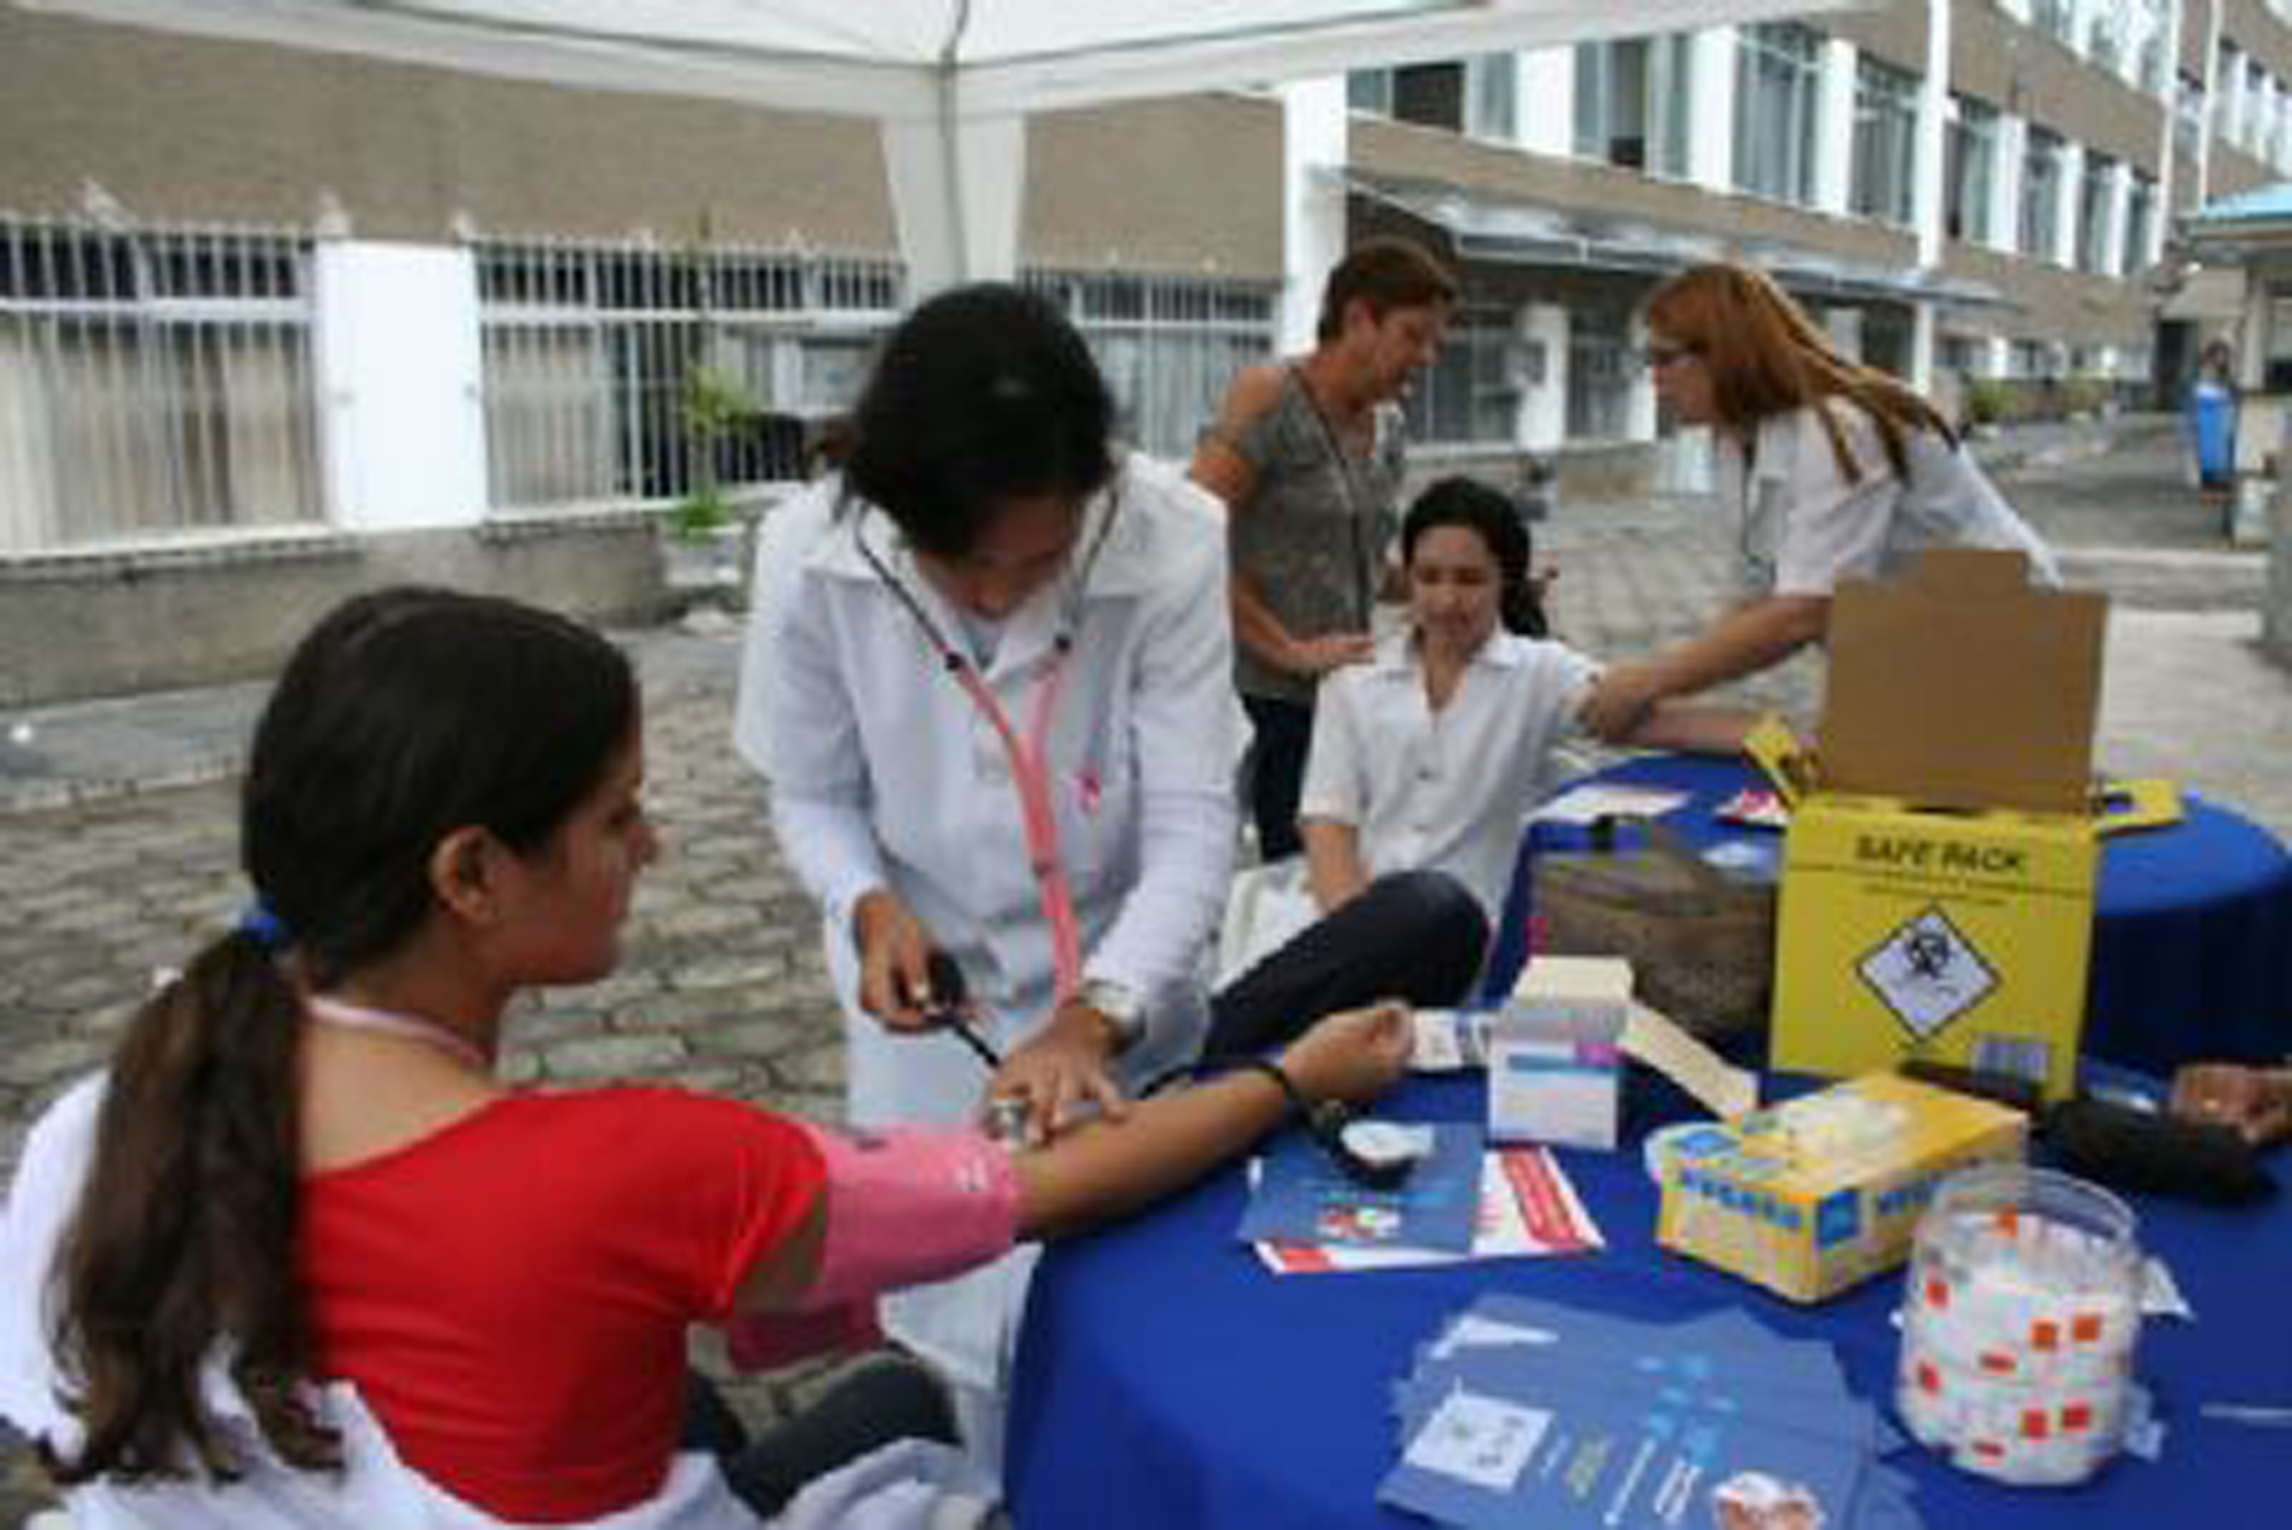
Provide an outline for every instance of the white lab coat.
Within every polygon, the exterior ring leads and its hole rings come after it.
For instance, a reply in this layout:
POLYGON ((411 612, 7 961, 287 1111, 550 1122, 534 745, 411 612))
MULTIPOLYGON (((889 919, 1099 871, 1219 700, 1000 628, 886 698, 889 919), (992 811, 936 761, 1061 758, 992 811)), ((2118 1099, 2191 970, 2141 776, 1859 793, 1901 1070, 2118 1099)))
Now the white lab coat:
MULTIPOLYGON (((977 1108, 986 1070, 960 1043, 943 1036, 893 1036, 859 1009, 850 908, 870 887, 889 887, 962 967, 991 1042, 1005 1052, 1048 1018, 1055 988, 1051 946, 1003 744, 856 545, 861 536, 952 641, 963 641, 960 618, 923 577, 888 516, 854 507, 839 516, 840 482, 830 480, 773 513, 759 542, 754 614, 740 682, 734 740, 769 782, 774 826, 795 869, 822 905, 829 968, 847 1018, 849 1110, 854 1124, 966 1121, 977 1108)), ((1049 749, 1058 830, 1088 973, 1146 995, 1149 1031, 1121 1062, 1131 1085, 1194 1055, 1205 1023, 1205 958, 1231 875, 1234 773, 1244 728, 1232 690, 1223 515, 1213 500, 1165 466, 1131 455, 1092 506, 1079 548, 1087 548, 1116 498, 1120 507, 1084 583, 1049 749)), ((897 1299, 887 1311, 894 1331, 964 1381, 990 1389, 1000 1380, 1012 1261, 992 1272, 897 1299)), ((983 677, 1022 737, 1070 599, 1062 578, 1010 616, 983 677)))

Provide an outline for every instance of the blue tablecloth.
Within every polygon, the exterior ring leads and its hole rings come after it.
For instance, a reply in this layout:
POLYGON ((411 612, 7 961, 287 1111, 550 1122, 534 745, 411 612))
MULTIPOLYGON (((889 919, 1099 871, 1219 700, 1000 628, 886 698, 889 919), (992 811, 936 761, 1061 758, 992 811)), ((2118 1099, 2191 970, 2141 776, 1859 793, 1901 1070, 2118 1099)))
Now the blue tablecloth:
MULTIPOLYGON (((2184 799, 2184 820, 2173 826, 2120 833, 2103 839, 2082 1050, 2113 1063, 2160 1075, 2199 1057, 2271 1062, 2292 1054, 2292 854, 2268 832, 2226 809, 2193 797, 2184 799)), ((1605 783, 1659 786, 1690 792, 1693 800, 1662 819, 1697 846, 1740 838, 1779 847, 1779 832, 1724 824, 1712 817, 1715 808, 1756 779, 1752 767, 1740 760, 1661 755, 1631 759, 1586 779, 1605 783)), ((1548 850, 1582 847, 1586 831, 1575 825, 1534 824, 1524 836, 1489 967, 1488 994, 1508 993, 1524 961, 1532 857, 1548 850)))
MULTIPOLYGON (((1246 1201, 1238 1165, 1138 1221, 1049 1251, 1033 1282, 1015 1376, 1005 1479, 1019 1524, 1029 1530, 1304 1530, 1420 1526, 1424 1522, 1378 1508, 1374 1493, 1398 1452, 1387 1392, 1447 1316, 1488 1290, 1507 1289, 1633 1317, 1663 1320, 1739 1305, 1785 1336, 1832 1342, 1857 1392, 1885 1405, 1891 1394, 1900 1275, 1884 1276, 1822 1307, 1798 1308, 1723 1274, 1653 1247, 1654 1196, 1635 1149, 1614 1155, 1562 1150, 1560 1158, 1609 1240, 1605 1253, 1570 1259, 1498 1261, 1412 1271, 1272 1276, 1234 1235, 1246 1201)), ((2172 1432, 2160 1463, 2121 1458, 2077 1489, 2013 1489, 1964 1474, 1917 1448, 1888 1459, 1914 1475, 1927 1530, 1976 1530, 1985 1526, 2235 1530, 2292 1523, 2292 1509, 2273 1497, 2292 1470, 2292 1434, 2201 1419, 2195 1405, 2208 1400, 2292 1402, 2292 1202, 2228 1211, 2140 1197, 2141 1240, 2173 1268, 2199 1320, 2150 1322, 2138 1363, 2172 1432)), ((1381 1113, 1400 1118, 1476 1116, 1482 1105, 1478 1081, 1411 1083, 1381 1113)), ((1635 1121, 1669 1113, 1651 1090, 1635 1121)))

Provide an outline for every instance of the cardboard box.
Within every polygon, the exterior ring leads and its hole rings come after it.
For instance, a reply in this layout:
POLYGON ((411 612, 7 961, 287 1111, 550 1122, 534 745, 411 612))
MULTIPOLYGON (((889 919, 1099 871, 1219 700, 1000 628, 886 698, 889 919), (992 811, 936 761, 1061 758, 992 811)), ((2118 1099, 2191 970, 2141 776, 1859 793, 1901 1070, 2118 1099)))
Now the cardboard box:
POLYGON ((1771 1065, 1841 1077, 1920 1056, 2039 1080, 2054 1100, 2073 1090, 2084 1013, 2100 835, 2178 817, 2177 796, 2166 782, 2129 783, 2124 811, 2105 809, 2091 777, 2091 742, 2099 695, 2104 596, 2028 587, 2020 553, 1954 549, 1929 552, 1904 582, 1846 581, 1834 597, 1820 747, 1809 760, 1784 730, 1762 728, 1747 745, 1790 805, 1779 909, 1771 1065))
POLYGON ((1669 1143, 1662 1157, 1658 1242, 1800 1302, 1820 1301, 1906 1260, 1918 1220, 1941 1178, 1975 1164, 2021 1160, 2026 1148, 2027 1118, 2010 1109, 1887 1073, 1876 1073, 1730 1121, 1693 1128, 1669 1143))

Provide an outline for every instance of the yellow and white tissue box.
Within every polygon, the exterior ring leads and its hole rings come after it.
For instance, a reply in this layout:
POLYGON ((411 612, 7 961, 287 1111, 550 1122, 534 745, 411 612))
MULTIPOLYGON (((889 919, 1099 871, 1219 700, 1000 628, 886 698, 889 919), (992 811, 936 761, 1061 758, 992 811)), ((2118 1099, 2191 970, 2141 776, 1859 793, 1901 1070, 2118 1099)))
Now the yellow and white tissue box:
POLYGON ((1975 1164, 2022 1160, 2026 1149, 2027 1118, 2011 1109, 1888 1073, 1871 1073, 1792 1101, 1687 1132, 1670 1141, 1662 1158, 1658 1242, 1800 1302, 1821 1301, 1906 1260, 1919 1217, 1942 1177, 1975 1164))

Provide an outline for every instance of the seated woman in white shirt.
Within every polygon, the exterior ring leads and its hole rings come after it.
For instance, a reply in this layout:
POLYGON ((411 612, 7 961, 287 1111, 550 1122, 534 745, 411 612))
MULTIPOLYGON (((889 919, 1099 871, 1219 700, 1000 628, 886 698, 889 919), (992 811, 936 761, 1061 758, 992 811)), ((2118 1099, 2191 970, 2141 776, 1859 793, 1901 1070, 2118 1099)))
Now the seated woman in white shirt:
MULTIPOLYGON (((1451 476, 1426 489, 1405 517, 1401 540, 1411 610, 1407 632, 1383 644, 1372 662, 1334 673, 1321 686, 1300 814, 1310 890, 1324 914, 1351 900, 1379 876, 1422 868, 1446 871, 1471 891, 1491 918, 1501 911, 1521 824, 1549 791, 1553 746, 1581 730, 1580 712, 1600 673, 1593 660, 1560 642, 1530 636, 1544 627, 1529 573, 1529 537, 1505 496, 1473 480, 1451 476)), ((1714 752, 1735 750, 1755 714, 1732 708, 1666 703, 1653 708, 1629 741, 1656 747, 1714 752)))

